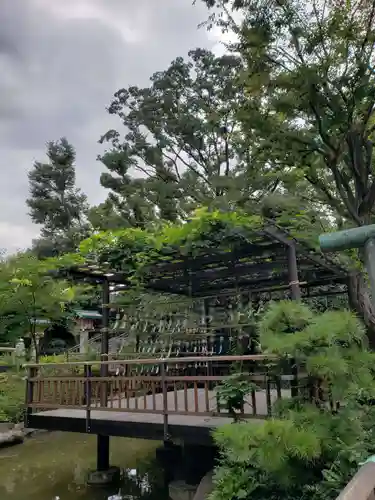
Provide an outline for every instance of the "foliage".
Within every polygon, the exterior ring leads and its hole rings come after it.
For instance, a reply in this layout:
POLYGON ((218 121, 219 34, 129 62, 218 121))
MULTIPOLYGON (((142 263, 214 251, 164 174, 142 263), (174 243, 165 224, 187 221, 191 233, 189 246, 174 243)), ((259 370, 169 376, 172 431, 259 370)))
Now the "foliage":
POLYGON ((313 317, 312 311, 304 304, 294 301, 285 300, 274 303, 268 308, 262 318, 261 327, 263 338, 269 332, 273 334, 278 333, 292 333, 304 329, 311 321, 313 317))
POLYGON ((239 411, 243 408, 245 397, 254 389, 256 391, 257 387, 249 381, 247 377, 241 373, 234 373, 228 377, 218 386, 217 393, 218 402, 219 406, 223 406, 227 409, 230 416, 236 421, 238 420, 238 416, 237 411, 239 411))
POLYGON ((91 207, 88 211, 87 217, 90 224, 95 231, 100 231, 115 230, 120 229, 126 227, 131 227, 129 222, 117 211, 114 203, 108 198, 106 201, 96 206, 91 207))
POLYGON ((50 272, 67 261, 66 258, 58 260, 48 259, 41 261, 30 254, 20 254, 10 258, 1 265, 2 280, 0 286, 0 315, 3 320, 4 325, 18 325, 18 329, 13 331, 13 335, 18 337, 28 335, 30 336, 38 359, 37 332, 37 320, 44 319, 55 321, 61 320, 65 315, 66 305, 74 299, 74 289, 62 281, 55 280, 50 272))
POLYGON ((12 373, 0 373, 0 421, 11 422, 15 423, 23 421, 25 397, 25 382, 23 378, 20 374, 12 373))
POLYGON ((310 183, 310 193, 343 218, 357 225, 370 222, 375 199, 375 181, 372 170, 373 155, 372 151, 375 89, 373 76, 375 31, 375 8, 372 0, 361 0, 345 3, 333 1, 323 2, 314 0, 311 6, 291 0, 276 2, 252 0, 235 1, 218 0, 214 2, 223 15, 216 20, 226 29, 236 29, 239 43, 235 47, 243 56, 245 69, 242 81, 247 88, 247 100, 241 112, 245 130, 258 140, 259 150, 264 156, 265 161, 277 162, 283 160, 294 183, 310 183), (230 12, 231 8, 244 14, 236 27, 230 12))
MULTIPOLYGON (((185 220, 195 207, 208 204, 213 207, 241 207, 253 205, 261 200, 264 193, 275 190, 278 184, 276 175, 268 169, 267 165, 256 162, 252 156, 252 143, 241 133, 236 113, 237 107, 245 102, 244 88, 234 84, 243 67, 242 59, 235 55, 215 56, 212 52, 202 49, 189 51, 188 59, 176 58, 165 71, 160 71, 151 76, 150 87, 141 88, 133 86, 117 91, 109 107, 109 113, 119 116, 126 129, 125 137, 115 130, 108 131, 101 140, 111 145, 101 159, 108 172, 101 175, 101 184, 110 191, 105 208, 111 210, 110 220, 115 222, 121 215, 123 219, 123 226, 144 227, 151 221, 159 218, 174 222, 179 219, 185 220), (134 171, 141 176, 134 177, 134 171)), ((108 227, 105 219, 102 229, 108 227)))
POLYGON ((35 162, 33 168, 28 174, 30 190, 30 196, 26 202, 30 210, 30 215, 33 222, 42 225, 41 234, 42 238, 34 242, 34 249, 37 255, 43 257, 50 257, 75 249, 80 240, 86 235, 88 228, 83 218, 87 208, 87 198, 75 185, 75 151, 73 147, 64 137, 59 141, 47 143, 47 151, 48 163, 35 162))
POLYGON ((107 264, 110 268, 127 272, 130 278, 143 275, 149 265, 164 261, 177 259, 182 256, 196 256, 210 249, 211 252, 227 251, 245 242, 256 238, 255 231, 261 228, 262 220, 260 216, 251 216, 241 211, 233 212, 226 212, 202 208, 195 211, 188 223, 165 224, 158 227, 155 231, 136 228, 132 228, 110 232, 97 233, 81 243, 80 247, 81 255, 107 264))
POLYGON ((54 364, 65 363, 67 360, 67 358, 65 354, 57 354, 53 355, 49 355, 41 356, 39 362, 42 364, 54 364))
MULTIPOLYGON (((265 162, 279 172, 280 190, 295 193, 321 214, 329 215, 334 226, 341 228, 371 224, 374 220, 375 192, 374 159, 375 87, 374 82, 375 48, 375 5, 373 0, 358 0, 347 2, 314 0, 310 3, 291 0, 270 2, 266 0, 202 0, 212 9, 207 27, 215 25, 233 34, 236 40, 229 49, 242 56, 244 69, 237 81, 246 88, 246 100, 237 107, 237 117, 242 123, 242 133, 253 139, 253 155, 259 163, 265 162)), ((375 342, 375 312, 369 293, 367 280, 359 273, 351 279, 352 304, 364 320, 375 342)), ((355 250, 348 252, 355 262, 363 261, 363 255, 355 250)))
POLYGON ((367 404, 373 397, 374 376, 373 371, 373 355, 366 351, 364 344, 365 333, 363 326, 353 314, 346 311, 328 311, 322 314, 313 314, 303 303, 272 303, 259 325, 261 342, 266 351, 284 357, 293 357, 305 369, 311 380, 323 381, 323 400, 317 400, 315 405, 305 400, 285 400, 274 409, 275 417, 262 423, 243 422, 225 426, 215 431, 214 435, 221 452, 220 464, 215 473, 215 487, 211 500, 224 500, 228 498, 290 500, 297 498, 308 500, 334 499, 356 470, 360 462, 374 452, 372 422, 374 410, 367 404), (336 413, 331 411, 326 401, 329 391, 335 401, 346 402, 336 413))

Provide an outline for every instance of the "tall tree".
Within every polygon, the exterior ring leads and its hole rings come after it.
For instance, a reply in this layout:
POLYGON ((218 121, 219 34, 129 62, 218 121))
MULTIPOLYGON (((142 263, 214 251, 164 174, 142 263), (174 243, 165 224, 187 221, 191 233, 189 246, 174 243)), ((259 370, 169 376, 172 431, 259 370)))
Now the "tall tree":
POLYGON ((101 184, 111 190, 110 200, 131 224, 142 226, 151 218, 157 216, 173 221, 180 217, 184 218, 195 206, 203 204, 236 204, 242 206, 247 203, 259 201, 265 191, 276 189, 278 182, 276 173, 265 163, 259 164, 252 157, 252 142, 242 134, 235 110, 246 102, 244 91, 235 81, 243 67, 241 59, 235 55, 216 56, 208 50, 197 49, 190 52, 188 59, 178 58, 172 62, 167 70, 155 73, 151 78, 151 85, 145 88, 131 87, 119 90, 110 105, 109 112, 120 117, 126 129, 124 138, 118 131, 109 130, 100 141, 109 143, 110 147, 101 159, 108 171, 101 176, 101 184))
MULTIPOLYGON (((244 63, 243 81, 247 92, 247 100, 238 109, 243 125, 243 131, 256 136, 257 156, 270 161, 284 163, 284 180, 292 178, 295 191, 309 197, 313 203, 320 203, 345 226, 360 226, 374 221, 375 183, 373 146, 375 135, 375 79, 374 75, 375 11, 375 0, 356 0, 345 2, 334 0, 313 0, 311 4, 289 0, 205 0, 209 7, 215 7, 209 22, 217 22, 227 29, 232 29, 238 40, 234 48, 241 53, 244 63), (241 21, 236 24, 233 11, 239 11, 241 21)), ((375 326, 375 316, 363 276, 358 274, 352 283, 353 301, 368 325, 375 326)))
POLYGON ((33 222, 42 225, 41 234, 42 238, 34 243, 37 251, 43 255, 52 255, 66 251, 72 250, 87 231, 87 226, 85 222, 85 214, 87 210, 87 197, 76 186, 75 162, 76 154, 73 146, 65 138, 47 143, 47 151, 48 163, 36 161, 32 169, 28 174, 30 191, 30 196, 26 202, 30 210, 30 215, 33 222))

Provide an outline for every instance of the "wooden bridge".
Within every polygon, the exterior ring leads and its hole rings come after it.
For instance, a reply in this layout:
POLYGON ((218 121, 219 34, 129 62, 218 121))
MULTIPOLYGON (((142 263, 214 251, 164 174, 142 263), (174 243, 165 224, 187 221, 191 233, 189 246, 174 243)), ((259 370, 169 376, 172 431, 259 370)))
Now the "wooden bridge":
MULTIPOLYGON (((306 376, 294 373, 288 374, 286 367, 282 370, 277 359, 259 355, 242 356, 215 356, 166 359, 146 359, 28 365, 25 426, 49 430, 97 434, 98 438, 98 470, 106 471, 109 467, 109 436, 117 436, 180 442, 208 446, 212 445, 211 431, 216 427, 233 421, 233 416, 221 405, 217 387, 225 381, 232 366, 241 364, 245 379, 249 380, 249 391, 237 415, 243 419, 251 419, 256 423, 273 416, 276 402, 299 394, 306 389, 306 376)), ((375 500, 375 462, 370 460, 360 470, 339 496, 337 500, 375 500)))
POLYGON ((290 397, 297 388, 298 382, 296 374, 281 374, 277 360, 261 355, 243 356, 215 356, 166 359, 145 359, 34 365, 28 365, 26 408, 26 426, 33 428, 151 439, 178 440, 208 444, 212 442, 211 431, 214 427, 233 421, 233 416, 220 403, 217 388, 227 377, 234 364, 242 364, 242 370, 250 388, 238 416, 244 419, 262 420, 273 415, 274 401, 290 397))

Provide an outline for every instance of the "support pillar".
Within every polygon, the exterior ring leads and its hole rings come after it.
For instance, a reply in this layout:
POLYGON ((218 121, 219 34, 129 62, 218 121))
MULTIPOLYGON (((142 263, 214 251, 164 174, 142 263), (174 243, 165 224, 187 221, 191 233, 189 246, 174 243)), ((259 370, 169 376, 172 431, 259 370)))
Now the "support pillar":
MULTIPOLYGON (((102 317, 101 340, 101 352, 102 358, 108 357, 109 345, 108 331, 109 327, 109 309, 110 295, 109 282, 107 279, 103 282, 102 297, 102 317)), ((101 376, 106 377, 108 374, 108 365, 101 365, 101 376)))
POLYGON ((216 450, 214 447, 201 445, 185 444, 183 451, 184 477, 185 482, 189 485, 198 485, 204 475, 214 467, 215 462, 216 450))
MULTIPOLYGON (((87 481, 89 485, 96 486, 102 486, 118 482, 121 476, 119 467, 110 467, 110 437, 105 435, 97 435, 97 470, 90 473, 87 481)), ((102 296, 102 317, 101 340, 101 361, 108 361, 109 339, 108 340, 109 320, 109 311, 110 293, 109 282, 106 278, 103 283, 102 296)), ((107 383, 102 381, 100 396, 100 405, 105 408, 108 403, 108 388, 107 383)), ((100 364, 100 377, 108 377, 108 364, 100 364)))
POLYGON ((99 435, 97 437, 97 471, 105 471, 109 470, 110 466, 109 459, 110 450, 109 443, 109 436, 99 435))
MULTIPOLYGON (((109 283, 106 278, 103 283, 102 294, 102 317, 101 340, 101 358, 103 362, 108 360, 109 341, 108 337, 109 319, 109 304, 110 298, 109 287, 109 283)), ((103 471, 109 469, 109 455, 110 451, 109 446, 109 436, 97 435, 97 467, 98 471, 103 471)), ((100 402, 102 407, 106 407, 108 403, 108 393, 107 384, 103 383, 101 386, 100 402)), ((100 377, 108 377, 108 365, 101 364, 100 369, 100 377)))
MULTIPOLYGON (((298 274, 298 268, 296 252, 295 246, 292 241, 289 246, 287 251, 288 261, 288 270, 289 284, 291 291, 291 296, 292 300, 300 300, 301 296, 298 274)), ((291 369, 293 377, 291 381, 291 397, 298 397, 299 393, 298 388, 298 369, 297 365, 296 360, 292 359, 291 362, 291 369)))
POLYGON ((292 241, 288 247, 287 256, 288 254, 288 270, 289 284, 291 292, 291 296, 292 300, 298 300, 301 298, 301 294, 298 276, 298 268, 296 252, 295 246, 292 241))

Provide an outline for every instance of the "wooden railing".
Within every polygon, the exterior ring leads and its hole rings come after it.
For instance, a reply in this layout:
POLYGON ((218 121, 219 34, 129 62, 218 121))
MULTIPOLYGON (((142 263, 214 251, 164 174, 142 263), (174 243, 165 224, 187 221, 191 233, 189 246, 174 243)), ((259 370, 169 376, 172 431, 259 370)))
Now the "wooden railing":
POLYGON ((361 468, 340 494, 337 498, 337 500, 375 500, 375 462, 369 462, 364 464, 361 468))
MULTIPOLYGON (((159 414, 163 416, 164 436, 168 440, 168 417, 175 415, 213 417, 229 417, 228 409, 221 406, 218 396, 218 388, 228 377, 232 367, 241 365, 241 373, 249 382, 249 391, 239 412, 241 418, 265 419, 273 415, 274 403, 278 400, 296 395, 304 396, 315 399, 307 377, 301 373, 297 374, 294 366, 281 366, 277 358, 261 355, 251 356, 222 356, 192 357, 168 359, 146 359, 38 364, 25 365, 28 371, 26 394, 26 427, 29 414, 35 411, 59 409, 81 410, 86 420, 87 433, 90 428, 91 411, 159 414), (116 369, 112 376, 106 375, 109 366, 116 369)), ((375 462, 370 461, 363 466, 337 498, 337 500, 375 500, 375 462)), ((323 388, 315 385, 316 399, 321 400, 323 388)), ((332 406, 329 397, 323 399, 332 406)))
POLYGON ((249 381, 249 390, 239 411, 239 416, 243 418, 266 418, 271 416, 275 401, 282 398, 289 398, 297 389, 302 377, 297 377, 289 365, 282 370, 278 359, 261 355, 252 356, 214 356, 159 359, 113 360, 106 362, 83 362, 52 364, 26 364, 28 370, 26 407, 27 415, 36 410, 66 409, 85 410, 87 422, 91 419, 91 411, 162 414, 167 421, 168 415, 199 416, 229 416, 228 411, 220 402, 217 389, 231 372, 232 368, 241 366, 242 376, 249 381), (108 376, 108 368, 111 364, 115 374, 108 376))

